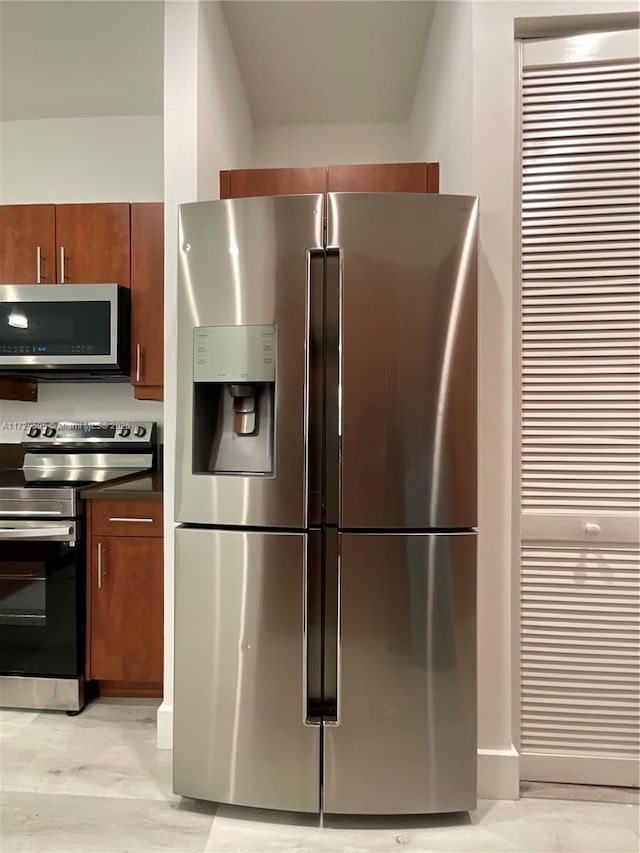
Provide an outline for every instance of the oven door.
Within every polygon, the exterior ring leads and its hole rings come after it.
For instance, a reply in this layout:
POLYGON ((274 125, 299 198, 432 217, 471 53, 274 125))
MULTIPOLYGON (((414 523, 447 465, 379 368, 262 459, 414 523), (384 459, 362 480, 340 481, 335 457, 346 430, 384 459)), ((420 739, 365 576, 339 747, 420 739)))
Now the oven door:
POLYGON ((80 538, 80 524, 75 521, 32 521, 0 520, 0 673, 39 676, 80 676, 83 666, 84 594, 83 547, 80 538))

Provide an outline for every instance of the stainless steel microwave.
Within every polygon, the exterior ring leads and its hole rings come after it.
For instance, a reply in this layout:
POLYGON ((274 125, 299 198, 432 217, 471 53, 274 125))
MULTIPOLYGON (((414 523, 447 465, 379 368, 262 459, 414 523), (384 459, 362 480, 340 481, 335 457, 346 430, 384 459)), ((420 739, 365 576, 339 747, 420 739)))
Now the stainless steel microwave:
POLYGON ((128 289, 116 284, 90 284, 86 285, 0 285, 0 374, 47 379, 81 380, 126 378, 130 369, 130 301, 128 289))

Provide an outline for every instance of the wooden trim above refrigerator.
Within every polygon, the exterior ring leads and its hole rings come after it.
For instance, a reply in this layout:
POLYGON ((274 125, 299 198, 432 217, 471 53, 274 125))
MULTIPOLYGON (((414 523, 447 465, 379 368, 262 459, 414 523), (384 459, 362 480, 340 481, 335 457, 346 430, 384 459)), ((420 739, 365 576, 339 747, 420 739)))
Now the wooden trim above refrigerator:
POLYGON ((439 163, 416 162, 342 165, 331 165, 326 167, 226 170, 220 172, 220 199, 260 196, 286 195, 335 192, 418 192, 439 193, 439 163))

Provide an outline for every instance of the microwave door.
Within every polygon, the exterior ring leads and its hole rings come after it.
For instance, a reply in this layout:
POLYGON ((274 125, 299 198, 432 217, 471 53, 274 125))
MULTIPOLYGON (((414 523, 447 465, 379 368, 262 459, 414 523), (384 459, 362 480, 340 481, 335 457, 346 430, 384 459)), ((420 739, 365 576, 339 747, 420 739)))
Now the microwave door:
POLYGON ((48 378, 59 374, 66 377, 77 373, 122 375, 128 373, 130 357, 130 303, 128 290, 115 284, 92 284, 54 287, 35 285, 20 286, 8 285, 0 286, 0 372, 48 378))

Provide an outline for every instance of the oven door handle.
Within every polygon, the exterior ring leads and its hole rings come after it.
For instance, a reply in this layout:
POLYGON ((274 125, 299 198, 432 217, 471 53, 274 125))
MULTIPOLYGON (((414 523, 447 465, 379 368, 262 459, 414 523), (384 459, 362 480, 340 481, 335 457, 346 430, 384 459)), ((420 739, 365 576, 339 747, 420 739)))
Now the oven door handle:
POLYGON ((11 539, 51 539, 61 537, 70 537, 73 533, 73 527, 68 525, 63 527, 59 526, 54 526, 38 528, 6 528, 0 527, 0 541, 11 539))

